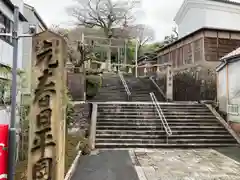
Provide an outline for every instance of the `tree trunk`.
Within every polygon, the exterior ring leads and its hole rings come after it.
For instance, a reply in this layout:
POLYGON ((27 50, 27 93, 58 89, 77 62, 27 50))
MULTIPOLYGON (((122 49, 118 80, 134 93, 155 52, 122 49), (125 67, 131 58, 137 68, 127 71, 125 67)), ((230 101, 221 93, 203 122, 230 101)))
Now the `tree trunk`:
POLYGON ((107 54, 107 58, 106 69, 107 71, 111 71, 111 38, 109 38, 108 42, 109 40, 109 46, 107 54))
POLYGON ((138 48, 137 53, 138 51, 137 55, 138 53, 138 58, 139 56, 140 58, 141 54, 142 45, 139 45, 138 48))

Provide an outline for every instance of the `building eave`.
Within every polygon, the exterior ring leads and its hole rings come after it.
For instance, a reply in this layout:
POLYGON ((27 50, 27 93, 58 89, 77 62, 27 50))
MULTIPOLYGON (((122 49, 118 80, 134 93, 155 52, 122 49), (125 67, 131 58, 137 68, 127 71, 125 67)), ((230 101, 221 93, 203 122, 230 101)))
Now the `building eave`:
MULTIPOLYGON (((3 2, 13 13, 14 11, 15 5, 9 0, 3 0, 3 2)), ((25 22, 27 22, 27 20, 21 12, 19 12, 19 20, 25 22)))
POLYGON ((41 17, 34 7, 28 4, 24 3, 24 6, 32 10, 34 14, 41 24, 45 29, 46 31, 48 28, 46 24, 41 17))
POLYGON ((216 72, 219 72, 220 71, 228 64, 240 61, 240 55, 238 54, 239 55, 231 56, 231 57, 227 59, 223 59, 221 64, 216 67, 216 72))
POLYGON ((189 0, 184 0, 184 1, 177 12, 174 18, 174 21, 178 24, 181 18, 187 4, 187 1, 189 0))
POLYGON ((201 28, 197 29, 199 30, 194 31, 179 39, 167 45, 166 45, 158 50, 156 52, 158 53, 178 43, 192 36, 194 36, 194 35, 203 31, 208 31, 221 32, 225 32, 240 33, 240 30, 227 29, 221 28, 207 27, 203 27, 201 28))

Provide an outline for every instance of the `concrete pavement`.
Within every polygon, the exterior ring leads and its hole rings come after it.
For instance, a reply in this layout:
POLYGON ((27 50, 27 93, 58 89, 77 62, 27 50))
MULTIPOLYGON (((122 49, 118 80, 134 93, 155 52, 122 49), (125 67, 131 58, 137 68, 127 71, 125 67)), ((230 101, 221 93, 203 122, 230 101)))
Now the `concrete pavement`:
POLYGON ((139 180, 133 164, 129 155, 128 151, 114 151, 116 150, 110 151, 111 150, 107 151, 98 151, 94 152, 89 156, 83 156, 80 158, 78 166, 71 180, 139 180))
POLYGON ((139 149, 135 149, 133 150, 109 150, 95 151, 91 156, 82 156, 79 161, 79 164, 75 173, 72 178, 72 180, 236 180, 240 179, 240 163, 237 161, 221 153, 213 149, 159 149, 155 150, 139 149))

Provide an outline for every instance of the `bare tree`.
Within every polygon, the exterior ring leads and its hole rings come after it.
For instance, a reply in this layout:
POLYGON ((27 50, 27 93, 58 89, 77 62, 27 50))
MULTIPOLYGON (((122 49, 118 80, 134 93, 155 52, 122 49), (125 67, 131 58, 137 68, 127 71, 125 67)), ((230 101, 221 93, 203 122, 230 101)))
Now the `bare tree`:
POLYGON ((108 69, 110 70, 111 58, 111 38, 114 37, 114 33, 115 33, 114 29, 122 29, 122 30, 130 24, 135 20, 134 15, 134 9, 140 2, 140 0, 123 0, 119 1, 111 0, 74 0, 78 3, 76 5, 68 7, 67 11, 69 15, 75 18, 78 26, 90 27, 91 28, 97 27, 103 29, 105 36, 108 41, 108 46, 109 46, 107 54, 107 60, 108 58, 107 65, 108 69))
POLYGON ((74 0, 78 3, 76 5, 68 7, 67 10, 68 14, 73 17, 77 20, 77 25, 94 28, 92 27, 98 27, 103 29, 106 37, 111 38, 113 34, 112 29, 115 27, 120 28, 118 27, 123 27, 128 25, 128 23, 134 20, 134 15, 133 10, 139 2, 139 0, 123 0, 119 1, 107 0, 74 0))
POLYGON ((84 61, 86 61, 94 59, 93 49, 94 47, 94 43, 92 40, 91 44, 87 45, 85 45, 79 40, 72 41, 69 37, 69 34, 71 31, 67 29, 59 27, 58 25, 52 25, 52 27, 50 29, 54 32, 62 36, 65 40, 67 44, 68 49, 67 50, 68 55, 68 59, 74 66, 75 67, 80 67, 83 65, 84 61))
POLYGON ((155 36, 154 30, 150 27, 146 25, 142 24, 139 24, 128 28, 130 32, 129 33, 131 37, 135 38, 138 44, 138 55, 141 55, 142 50, 141 52, 143 46, 148 42, 154 40, 154 36, 155 36))
POLYGON ((172 31, 171 35, 167 36, 165 36, 164 41, 165 46, 166 45, 171 43, 177 40, 178 40, 178 35, 179 37, 177 30, 177 29, 175 26, 172 30, 172 31))

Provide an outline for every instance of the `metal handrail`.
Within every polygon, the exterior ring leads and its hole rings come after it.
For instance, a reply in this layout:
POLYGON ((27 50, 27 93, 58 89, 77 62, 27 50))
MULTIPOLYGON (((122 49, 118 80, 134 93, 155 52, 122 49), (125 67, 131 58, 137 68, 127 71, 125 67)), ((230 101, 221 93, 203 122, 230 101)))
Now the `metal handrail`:
POLYGON ((170 128, 166 119, 160 106, 158 103, 158 101, 154 93, 152 92, 151 91, 150 96, 151 98, 156 110, 157 110, 158 115, 160 119, 162 122, 162 124, 166 133, 167 137, 167 138, 172 135, 172 133, 171 128, 170 128))
POLYGON ((128 101, 129 99, 130 101, 131 93, 125 80, 121 72, 119 71, 118 73, 121 81, 124 87, 128 97, 128 101))
POLYGON ((148 79, 150 79, 157 89, 161 94, 164 98, 166 100, 167 100, 166 96, 163 91, 156 82, 153 78, 153 76, 152 76, 148 79))

